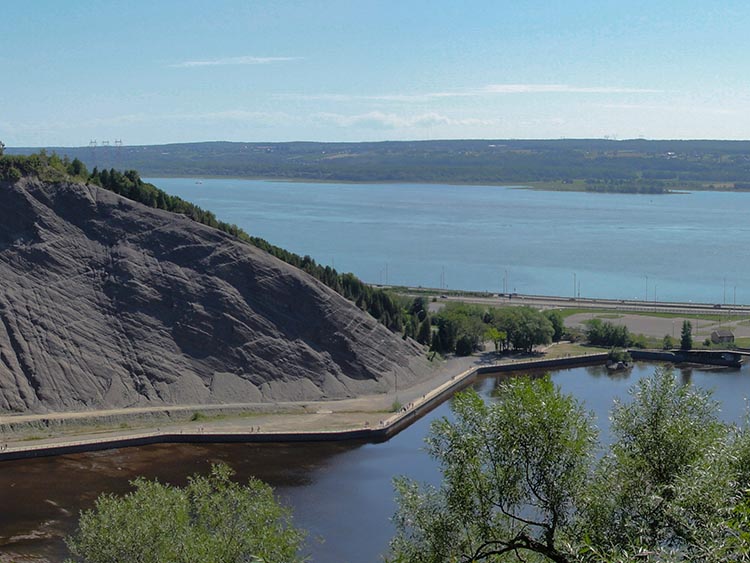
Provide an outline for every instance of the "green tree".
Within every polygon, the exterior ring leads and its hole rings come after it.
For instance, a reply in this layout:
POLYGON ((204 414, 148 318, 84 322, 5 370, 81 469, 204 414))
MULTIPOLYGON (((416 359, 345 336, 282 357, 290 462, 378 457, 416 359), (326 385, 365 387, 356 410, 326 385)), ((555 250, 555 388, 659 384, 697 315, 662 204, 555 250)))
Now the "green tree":
POLYGON ((675 347, 674 346, 674 340, 669 334, 665 335, 662 342, 662 346, 663 350, 670 350, 675 347))
POLYGON ((608 454, 601 459, 593 475, 589 504, 583 512, 580 526, 593 546, 610 552, 631 551, 635 548, 647 551, 678 549, 684 561, 712 561, 708 556, 721 541, 726 531, 724 521, 737 497, 738 466, 730 428, 718 419, 718 407, 708 393, 677 382, 671 369, 659 369, 653 378, 642 378, 631 391, 632 401, 616 403, 611 418, 614 441, 608 454))
POLYGON ((691 350, 693 346, 692 333, 692 323, 688 320, 684 320, 682 325, 681 338, 681 343, 680 348, 683 350, 691 350))
POLYGON ((498 352, 500 343, 505 339, 506 335, 502 333, 496 328, 491 326, 485 331, 484 338, 493 342, 496 352, 498 352))
POLYGON ((597 447, 596 432, 591 419, 576 400, 560 392, 547 377, 536 379, 518 378, 500 384, 496 402, 488 405, 474 391, 458 395, 452 405, 456 420, 443 419, 434 422, 427 440, 428 451, 439 462, 443 477, 441 487, 422 487, 404 478, 396 480, 398 510, 394 519, 397 532, 391 544, 393 561, 421 563, 532 561, 606 563, 639 561, 725 563, 750 560, 750 496, 745 492, 750 485, 750 434, 720 422, 711 395, 678 382, 670 369, 658 369, 652 378, 642 378, 631 390, 632 400, 615 404, 611 417, 613 442, 606 451, 597 447))
POLYGON ((76 563, 115 563, 128 562, 155 563, 225 563, 248 562, 281 563, 302 561, 298 553, 304 534, 292 526, 290 511, 277 504, 270 487, 254 478, 243 486, 231 480, 231 470, 225 465, 212 466, 209 476, 192 476, 186 487, 182 488, 138 478, 132 483, 136 490, 122 497, 109 494, 98 497, 94 510, 82 512, 77 532, 66 541, 76 563))
POLYGON ((431 322, 429 317, 425 317, 419 326, 419 329, 417 335, 417 340, 420 344, 424 344, 426 345, 431 343, 432 330, 431 326, 431 322))
POLYGON ((474 350, 473 342, 470 336, 464 334, 457 339, 456 344, 456 356, 468 356, 472 354, 474 350))
POLYGON ((0 143, 0 156, 2 156, 4 152, 5 146, 3 142, 1 140, 0 143))
POLYGON ((593 345, 624 348, 630 346, 632 342, 632 338, 626 326, 622 325, 617 325, 597 318, 593 318, 585 322, 586 327, 585 332, 588 342, 593 345))
POLYGON ((413 299, 413 301, 409 309, 409 314, 416 314, 421 322, 427 317, 429 309, 428 303, 425 297, 419 296, 413 299))
POLYGON ((552 342, 558 342, 562 339, 564 332, 564 322, 562 314, 559 310, 552 309, 544 312, 545 317, 549 320, 552 325, 553 329, 552 342))
POLYGON ((502 384, 498 391, 498 403, 488 405, 473 391, 457 395, 452 404, 455 422, 444 419, 435 422, 427 439, 428 451, 440 464, 444 479, 441 488, 422 488, 406 479, 397 479, 396 486, 399 509, 395 518, 397 533, 391 544, 395 560, 413 563, 500 561, 503 554, 518 554, 520 559, 530 553, 539 554, 552 561, 569 562, 569 550, 565 539, 573 522, 571 518, 582 497, 597 434, 590 418, 576 400, 561 393, 547 376, 539 379, 517 378, 502 384))

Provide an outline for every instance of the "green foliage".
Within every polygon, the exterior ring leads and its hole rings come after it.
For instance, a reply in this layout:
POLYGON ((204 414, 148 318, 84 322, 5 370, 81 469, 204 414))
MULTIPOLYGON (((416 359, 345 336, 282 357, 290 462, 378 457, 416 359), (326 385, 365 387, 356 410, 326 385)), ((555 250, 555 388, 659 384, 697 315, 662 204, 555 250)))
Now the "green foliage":
POLYGON ((455 352, 457 356, 467 356, 471 355, 474 350, 474 346, 471 337, 467 334, 463 334, 457 339, 455 352))
POLYGON ((668 334, 664 336, 662 343, 662 349, 665 350, 669 350, 673 349, 675 344, 674 339, 668 334))
POLYGON ((563 315, 560 311, 555 309, 552 309, 544 312, 544 314, 552 325, 553 329, 552 342, 559 342, 563 337, 565 331, 563 315))
POLYGON ((678 382, 670 369, 657 369, 653 377, 641 379, 631 391, 632 400, 616 403, 611 417, 613 441, 608 450, 597 448, 596 433, 590 417, 572 397, 562 394, 547 377, 539 379, 517 378, 501 383, 495 402, 487 405, 474 391, 459 395, 453 402, 454 420, 442 419, 433 423, 427 442, 429 452, 439 462, 444 480, 439 488, 419 485, 401 477, 396 482, 398 509, 394 521, 398 531, 391 544, 393 561, 423 563, 530 561, 600 563, 640 561, 726 563, 750 560, 750 433, 719 422, 717 406, 709 394, 678 382))
POLYGON ((585 331, 588 342, 593 345, 613 347, 627 347, 631 345, 632 341, 631 336, 626 326, 622 325, 618 325, 596 318, 589 320, 585 322, 586 327, 585 331))
POLYGON ((485 339, 492 340, 497 351, 502 346, 503 350, 513 349, 530 353, 534 346, 551 342, 555 329, 545 313, 526 307, 508 307, 497 309, 489 309, 476 305, 454 302, 450 302, 433 318, 437 329, 432 338, 432 349, 442 354, 453 352, 459 353, 456 347, 461 340, 461 355, 466 355, 480 348, 485 339))
POLYGON ((608 353, 607 358, 609 362, 621 362, 628 363, 632 361, 632 358, 628 351, 620 348, 612 348, 608 353))
POLYGON ((498 352, 500 343, 506 339, 508 335, 498 330, 495 326, 490 326, 485 330, 484 338, 493 342, 496 352, 498 352))
POLYGON ((455 351, 456 342, 458 337, 458 324, 454 319, 438 316, 436 320, 437 330, 433 333, 431 345, 431 350, 443 354, 455 351))
POLYGON ((122 497, 106 494, 99 497, 93 510, 82 512, 78 529, 67 541, 75 563, 113 563, 128 562, 155 563, 228 563, 260 561, 267 563, 287 563, 301 560, 298 553, 304 534, 292 526, 290 512, 277 503, 270 487, 254 479, 243 485, 231 481, 231 471, 226 465, 215 465, 208 476, 192 476, 186 487, 182 488, 138 478, 132 484, 135 490, 122 497))
POLYGON ((415 297, 412 303, 409 308, 408 313, 411 315, 416 315, 419 321, 424 321, 429 314, 429 306, 426 298, 422 296, 417 296, 419 297, 415 297))
POLYGON ((426 441, 430 453, 440 464, 444 479, 441 488, 421 488, 404 478, 395 481, 399 508, 394 520, 398 530, 391 547, 397 560, 418 563, 440 563, 454 561, 500 561, 500 554, 536 552, 557 561, 566 549, 558 534, 571 525, 571 517, 585 489, 588 468, 593 456, 596 432, 590 418, 574 398, 563 395, 546 376, 539 379, 516 378, 506 382, 498 389, 498 403, 488 405, 473 391, 457 395, 452 404, 455 422, 444 419, 435 422, 426 441))
POLYGON ((432 331, 431 322, 429 317, 425 317, 425 318, 419 326, 418 332, 416 336, 416 340, 421 344, 428 345, 431 343, 432 337, 432 331))
POLYGON ((688 320, 684 320, 682 326, 681 335, 681 339, 680 348, 683 350, 691 350, 693 346, 692 331, 692 323, 688 320))
POLYGON ((552 323, 545 314, 529 307, 510 307, 499 309, 488 310, 487 319, 488 323, 499 331, 501 335, 505 335, 504 349, 512 347, 517 350, 531 352, 536 345, 549 344, 552 340, 555 330, 552 323))
POLYGON ((711 553, 726 532, 725 520, 736 498, 736 472, 730 428, 717 419, 718 407, 709 394, 678 383, 670 369, 658 370, 653 379, 643 379, 631 390, 632 402, 616 403, 611 419, 614 441, 608 454, 599 462, 593 477, 589 503, 583 515, 581 525, 589 543, 608 550, 623 550, 635 547, 646 550, 676 550, 682 561, 711 561, 711 553))
POLYGON ((483 320, 485 309, 479 306, 453 302, 447 303, 436 317, 440 347, 436 349, 439 353, 457 352, 456 345, 461 339, 462 343, 461 355, 468 355, 481 345, 486 326, 483 320))

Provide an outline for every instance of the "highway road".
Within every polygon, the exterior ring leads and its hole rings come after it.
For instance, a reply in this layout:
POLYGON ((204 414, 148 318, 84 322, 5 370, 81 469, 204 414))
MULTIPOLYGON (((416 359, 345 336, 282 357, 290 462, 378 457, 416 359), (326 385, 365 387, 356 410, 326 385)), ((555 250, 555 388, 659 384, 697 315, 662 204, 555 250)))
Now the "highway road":
POLYGON ((750 316, 750 305, 736 304, 677 302, 607 299, 597 298, 580 298, 519 294, 496 294, 488 293, 483 295, 479 292, 448 292, 435 288, 413 288, 391 287, 402 294, 413 296, 428 294, 437 298, 437 302, 449 302, 454 301, 495 306, 526 305, 543 309, 553 308, 606 309, 622 311, 678 314, 687 315, 706 314, 728 316, 750 316))

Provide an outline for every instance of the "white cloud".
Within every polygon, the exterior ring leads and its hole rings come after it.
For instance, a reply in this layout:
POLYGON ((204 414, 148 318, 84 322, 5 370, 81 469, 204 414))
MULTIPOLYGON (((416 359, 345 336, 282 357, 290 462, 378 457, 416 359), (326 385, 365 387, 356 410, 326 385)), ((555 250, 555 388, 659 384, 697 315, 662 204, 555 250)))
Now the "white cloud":
POLYGON ((393 129, 426 128, 443 125, 460 125, 464 126, 481 125, 492 125, 495 121, 472 118, 454 118, 432 112, 415 115, 403 115, 374 111, 368 113, 353 115, 347 115, 332 113, 319 113, 312 115, 314 119, 342 127, 350 128, 352 127, 368 129, 393 129))
POLYGON ((299 57, 269 57, 247 56, 238 56, 207 60, 196 60, 186 61, 169 65, 174 68, 188 68, 212 66, 243 65, 261 65, 279 62, 286 62, 295 60, 299 60, 299 57))
POLYGON ((576 93, 583 94, 638 94, 663 93, 664 90, 640 88, 633 88, 614 86, 578 86, 562 84, 490 84, 479 88, 411 94, 386 94, 364 95, 336 94, 280 94, 275 97, 315 101, 331 101, 335 102, 358 101, 415 102, 423 102, 436 99, 466 97, 483 97, 497 95, 528 94, 576 93))
POLYGON ((708 107, 704 106, 672 105, 644 104, 604 104, 600 106, 605 109, 618 110, 648 111, 667 112, 676 112, 687 115, 699 113, 721 115, 733 115, 744 112, 730 108, 708 107))
POLYGON ((633 88, 614 86, 575 86, 563 84, 490 84, 479 90, 480 93, 495 94, 542 93, 576 93, 599 94, 621 94, 662 93, 664 90, 637 88, 633 88))

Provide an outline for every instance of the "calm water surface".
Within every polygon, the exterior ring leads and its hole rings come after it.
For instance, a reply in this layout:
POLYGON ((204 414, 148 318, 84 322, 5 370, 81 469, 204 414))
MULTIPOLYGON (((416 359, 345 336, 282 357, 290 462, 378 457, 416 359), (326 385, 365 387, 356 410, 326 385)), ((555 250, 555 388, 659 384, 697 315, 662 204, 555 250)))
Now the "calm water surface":
MULTIPOLYGON (((310 532, 307 550, 315 563, 377 563, 393 532, 388 520, 394 511, 392 477, 405 474, 420 481, 438 482, 439 470, 421 448, 431 421, 438 417, 451 415, 447 402, 388 442, 380 444, 201 445, 162 445, 65 456, 0 464, 0 549, 48 557, 51 561, 62 561, 66 553, 60 536, 72 532, 79 509, 90 507, 100 492, 126 492, 129 479, 139 475, 183 485, 187 476, 198 471, 205 472, 211 463, 222 460, 232 466, 241 480, 253 475, 273 485, 284 502, 293 507, 296 523, 310 532)), ((611 376, 601 367, 578 368, 558 371, 552 375, 557 384, 580 399, 595 413, 604 442, 608 440, 608 413, 615 397, 627 398, 627 391, 639 378, 653 374, 653 365, 639 364, 628 374, 611 376)), ((744 417, 750 367, 739 370, 717 369, 685 369, 676 371, 681 381, 715 389, 715 397, 722 405, 721 418, 737 423, 744 417)), ((489 397, 501 378, 489 377, 474 385, 484 396, 489 397)))
POLYGON ((149 179, 161 188, 215 212, 220 219, 240 225, 246 231, 302 255, 307 254, 342 271, 351 271, 370 283, 384 283, 388 283, 439 287, 443 270, 446 287, 501 292, 507 269, 507 288, 523 293, 573 295, 573 273, 580 284, 580 296, 650 299, 731 303, 736 296, 737 303, 750 303, 750 194, 697 192, 656 196, 651 195, 550 192, 498 187, 394 184, 320 184, 238 180, 169 179, 149 179))

